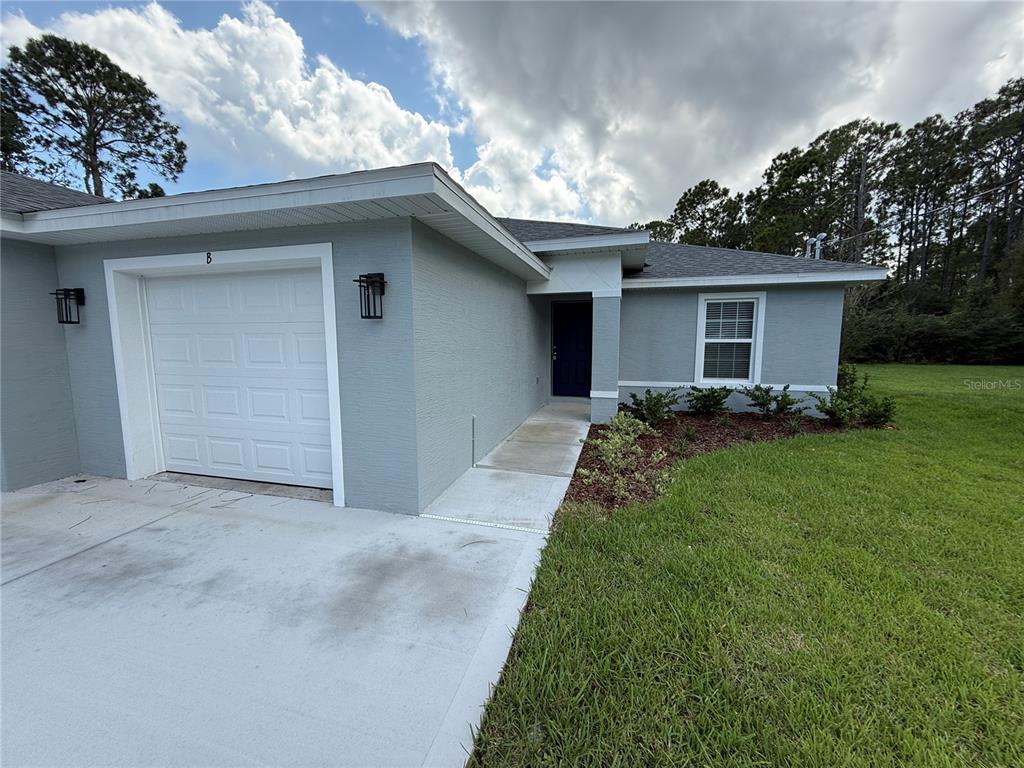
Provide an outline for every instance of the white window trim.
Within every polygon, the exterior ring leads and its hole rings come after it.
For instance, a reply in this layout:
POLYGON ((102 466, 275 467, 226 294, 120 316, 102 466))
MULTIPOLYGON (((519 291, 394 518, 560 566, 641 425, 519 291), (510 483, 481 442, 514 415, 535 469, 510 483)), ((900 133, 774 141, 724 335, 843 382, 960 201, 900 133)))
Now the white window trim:
MULTIPOLYGON (((698 294, 697 310, 698 312, 697 323, 694 380, 697 386, 728 386, 756 384, 761 383, 762 356, 765 318, 766 292, 762 291, 749 292, 703 293, 698 294), (752 353, 751 376, 747 379, 705 379, 703 375, 705 343, 709 340, 705 339, 706 321, 706 306, 709 301, 739 301, 742 300, 755 300, 754 325, 752 343, 752 353)), ((731 341, 726 339, 716 341, 731 341)))
MULTIPOLYGON (((698 382, 629 380, 622 380, 617 383, 620 388, 629 389, 686 389, 701 385, 698 382)), ((815 384, 795 384, 789 383, 791 393, 809 392, 822 393, 827 391, 828 387, 835 385, 815 384)), ((776 389, 781 389, 786 385, 778 383, 757 382, 776 389)))
POLYGON ((129 480, 141 479, 166 469, 160 432, 144 284, 143 278, 174 275, 192 275, 254 271, 286 268, 319 267, 322 281, 334 506, 344 506, 344 490, 339 367, 332 247, 330 243, 311 244, 104 260, 104 266, 121 426, 124 446, 126 475, 129 480))

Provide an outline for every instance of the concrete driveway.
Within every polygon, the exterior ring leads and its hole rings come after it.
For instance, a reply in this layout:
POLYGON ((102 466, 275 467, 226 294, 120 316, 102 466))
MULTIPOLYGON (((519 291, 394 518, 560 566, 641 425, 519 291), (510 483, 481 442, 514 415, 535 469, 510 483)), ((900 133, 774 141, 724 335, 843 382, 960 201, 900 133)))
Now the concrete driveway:
POLYGON ((340 510, 319 502, 238 493, 165 482, 77 478, 3 495, 2 610, 2 761, 4 765, 238 766, 243 765, 461 765, 471 742, 471 730, 503 663, 544 539, 535 533, 352 509, 340 510))

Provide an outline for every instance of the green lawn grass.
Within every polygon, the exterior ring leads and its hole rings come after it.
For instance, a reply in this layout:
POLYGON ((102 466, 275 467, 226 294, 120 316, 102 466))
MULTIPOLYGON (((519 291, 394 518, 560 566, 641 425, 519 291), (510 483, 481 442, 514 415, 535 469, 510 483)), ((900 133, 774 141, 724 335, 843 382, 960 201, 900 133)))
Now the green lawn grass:
POLYGON ((482 720, 474 762, 480 766, 591 765, 1024 766, 1024 389, 972 389, 967 381, 1024 380, 1024 367, 868 366, 872 390, 898 398, 897 429, 814 436, 742 446, 681 463, 665 498, 602 518, 583 508, 565 507, 548 543, 505 671, 482 720))

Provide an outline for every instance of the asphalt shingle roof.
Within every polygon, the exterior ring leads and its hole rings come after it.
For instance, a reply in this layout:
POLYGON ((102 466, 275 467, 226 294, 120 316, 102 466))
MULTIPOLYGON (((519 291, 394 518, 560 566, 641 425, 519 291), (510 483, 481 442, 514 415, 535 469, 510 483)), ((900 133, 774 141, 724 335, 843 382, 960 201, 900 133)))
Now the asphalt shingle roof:
POLYGON ((649 246, 643 271, 629 276, 624 279, 698 277, 826 272, 831 273, 868 269, 868 265, 741 250, 652 241, 649 246))
MULTIPOLYGON (((641 271, 627 276, 623 279, 652 278, 673 278, 826 272, 832 273, 865 269, 867 265, 741 250, 656 241, 652 240, 648 245, 645 268, 641 271)), ((628 232, 628 229, 606 226, 509 218, 497 218, 499 222, 519 240, 525 242, 628 232)))
POLYGON ((618 234, 630 231, 624 228, 563 222, 558 222, 497 217, 497 221, 521 242, 527 242, 597 235, 618 234))
POLYGON ((30 178, 17 173, 6 171, 0 171, 0 211, 14 213, 24 213, 67 208, 113 202, 105 198, 30 178))

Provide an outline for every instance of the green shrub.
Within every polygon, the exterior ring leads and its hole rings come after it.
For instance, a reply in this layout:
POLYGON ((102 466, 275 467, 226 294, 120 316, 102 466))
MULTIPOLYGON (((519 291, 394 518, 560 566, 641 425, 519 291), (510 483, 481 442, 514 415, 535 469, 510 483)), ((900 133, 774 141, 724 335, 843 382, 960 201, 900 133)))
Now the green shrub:
POLYGON ((790 385, 786 384, 780 393, 774 396, 773 403, 772 414, 777 417, 780 416, 788 417, 797 416, 807 409, 800 405, 802 398, 796 398, 789 394, 790 385))
POLYGON ((878 428, 884 427, 892 422, 895 414, 895 401, 893 397, 886 396, 881 398, 865 394, 861 417, 866 426, 878 428))
POLYGON ((787 429, 790 435, 795 435, 800 434, 803 430, 803 418, 798 414, 792 414, 787 420, 787 429))
POLYGON ((856 424, 879 427, 891 422, 895 414, 895 401, 891 398, 878 398, 867 393, 868 379, 867 374, 859 375, 855 366, 848 364, 842 364, 837 377, 837 387, 828 387, 826 395, 812 395, 818 409, 832 425, 843 428, 856 424))
POLYGON ((816 401, 817 410, 826 417, 828 423, 836 427, 845 428, 851 425, 861 414, 861 403, 859 399, 851 397, 842 390, 832 387, 827 387, 827 395, 812 394, 812 398, 816 401))
POLYGON ((652 428, 628 412, 620 411, 615 414, 602 434, 591 441, 603 466, 602 470, 579 469, 577 471, 584 483, 588 485, 599 482, 609 486, 617 504, 627 503, 631 497, 630 489, 631 481, 643 481, 645 477, 643 470, 643 451, 637 441, 642 435, 654 432, 652 428))
POLYGON ((654 392, 646 388, 643 397, 639 397, 634 393, 630 393, 631 403, 628 407, 629 412, 648 425, 656 426, 671 416, 673 407, 681 401, 678 389, 672 389, 662 392, 654 392))
POLYGON ((843 362, 839 364, 837 374, 837 383, 836 388, 841 391, 850 389, 857 386, 857 369, 855 365, 843 362))
POLYGON ((741 388, 737 390, 751 401, 751 405, 765 417, 769 417, 773 414, 773 410, 775 399, 773 392, 773 387, 760 384, 756 384, 751 386, 741 388))
POLYGON ((779 394, 775 394, 772 386, 757 384, 752 386, 742 388, 738 391, 748 398, 753 406, 766 418, 782 416, 788 416, 802 412, 806 408, 798 407, 801 400, 790 395, 789 392, 790 384, 785 385, 779 394))
POLYGON ((726 401, 733 390, 725 386, 704 388, 692 386, 686 396, 687 404, 692 411, 699 414, 710 415, 720 414, 726 412, 726 401))

